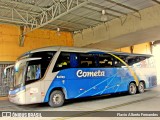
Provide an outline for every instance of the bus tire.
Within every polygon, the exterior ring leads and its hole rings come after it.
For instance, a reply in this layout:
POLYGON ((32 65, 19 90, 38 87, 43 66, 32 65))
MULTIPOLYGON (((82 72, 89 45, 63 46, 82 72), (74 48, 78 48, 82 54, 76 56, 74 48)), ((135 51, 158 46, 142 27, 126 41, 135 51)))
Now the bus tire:
POLYGON ((144 82, 139 82, 138 89, 139 94, 140 93, 144 93, 144 91, 145 87, 144 82))
POLYGON ((136 83, 130 83, 129 86, 128 92, 131 96, 132 95, 136 94, 137 90, 137 88, 135 84, 136 83))
POLYGON ((59 107, 63 105, 64 104, 64 100, 65 100, 63 92, 59 90, 56 90, 51 93, 50 98, 48 104, 52 107, 59 107))

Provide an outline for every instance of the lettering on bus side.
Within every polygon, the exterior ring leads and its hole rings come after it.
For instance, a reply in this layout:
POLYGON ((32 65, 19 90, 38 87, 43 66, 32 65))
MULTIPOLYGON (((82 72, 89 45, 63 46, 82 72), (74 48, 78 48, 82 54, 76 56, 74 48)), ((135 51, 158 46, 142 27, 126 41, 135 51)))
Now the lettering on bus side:
POLYGON ((60 78, 65 79, 65 76, 57 76, 57 78, 60 78))
POLYGON ((100 77, 105 76, 105 71, 102 71, 100 70, 87 72, 82 70, 78 70, 76 74, 78 78, 79 77, 100 77))

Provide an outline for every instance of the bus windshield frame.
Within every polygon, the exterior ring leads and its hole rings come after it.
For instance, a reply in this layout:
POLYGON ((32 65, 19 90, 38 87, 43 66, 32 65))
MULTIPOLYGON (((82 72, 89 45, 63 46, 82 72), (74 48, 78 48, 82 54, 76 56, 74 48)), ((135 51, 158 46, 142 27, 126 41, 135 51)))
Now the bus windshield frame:
POLYGON ((28 59, 24 59, 16 62, 14 68, 14 78, 13 76, 14 86, 13 84, 14 89, 17 88, 21 87, 25 85, 25 81, 26 71, 28 64, 29 61, 39 60, 42 58, 26 58, 28 59))
POLYGON ((29 53, 31 54, 26 54, 25 57, 23 56, 19 58, 18 57, 18 61, 16 61, 14 68, 14 75, 13 80, 14 82, 13 89, 15 89, 23 86, 29 84, 42 78, 45 73, 45 71, 50 63, 56 52, 57 51, 39 51, 41 52, 29 53), (36 73, 39 73, 39 77, 37 76, 38 74, 36 73))

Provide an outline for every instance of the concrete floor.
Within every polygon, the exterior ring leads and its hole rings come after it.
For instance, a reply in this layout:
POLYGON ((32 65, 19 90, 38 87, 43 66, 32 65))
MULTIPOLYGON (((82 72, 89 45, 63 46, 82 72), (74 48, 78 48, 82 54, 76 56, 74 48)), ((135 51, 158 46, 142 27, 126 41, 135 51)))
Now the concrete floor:
MULTIPOLYGON (((63 107, 57 108, 52 108, 47 105, 49 104, 38 104, 21 106, 10 103, 8 100, 1 100, 0 103, 0 111, 13 111, 11 110, 23 111, 27 110, 32 111, 81 111, 84 113, 80 116, 94 116, 94 112, 93 114, 92 111, 98 111, 96 110, 105 111, 160 111, 160 90, 160 86, 157 87, 149 90, 144 91, 146 92, 142 94, 131 95, 123 94, 108 96, 107 96, 92 98, 79 99, 75 100, 70 100, 65 103, 63 107), (89 112, 84 112, 86 111, 91 111, 89 112)), ((111 119, 122 119, 117 117, 111 118, 111 117, 107 119, 113 120, 111 119)), ((66 119, 81 119, 79 118, 70 117, 66 119)), ((136 117, 136 119, 145 119, 141 117, 141 118, 136 117)), ((149 119, 153 119, 153 117, 149 118, 147 118, 144 120, 149 119)), ((94 118, 91 119, 98 119, 98 117, 94 118)), ((101 119, 106 119, 106 118, 102 117, 101 119)), ((154 119, 158 119, 159 118, 154 118, 154 119)), ((85 117, 81 118, 84 119, 85 117)), ((135 120, 135 116, 134 119, 135 120)))

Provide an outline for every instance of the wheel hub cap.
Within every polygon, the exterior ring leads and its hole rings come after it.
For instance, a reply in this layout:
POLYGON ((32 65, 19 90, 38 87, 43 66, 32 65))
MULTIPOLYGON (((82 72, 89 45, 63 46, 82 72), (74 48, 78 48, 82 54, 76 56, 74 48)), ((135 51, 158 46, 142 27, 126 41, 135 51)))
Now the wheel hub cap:
POLYGON ((53 97, 53 101, 55 104, 59 104, 61 101, 61 96, 59 94, 55 94, 53 97))

